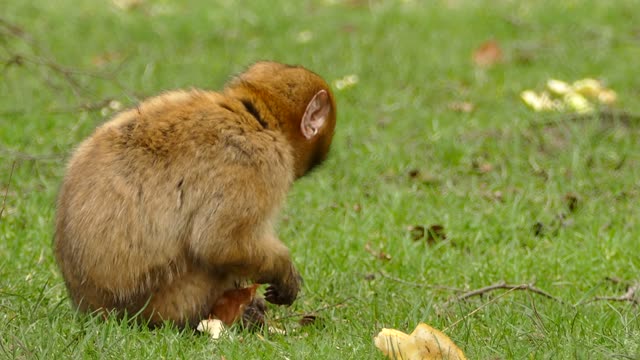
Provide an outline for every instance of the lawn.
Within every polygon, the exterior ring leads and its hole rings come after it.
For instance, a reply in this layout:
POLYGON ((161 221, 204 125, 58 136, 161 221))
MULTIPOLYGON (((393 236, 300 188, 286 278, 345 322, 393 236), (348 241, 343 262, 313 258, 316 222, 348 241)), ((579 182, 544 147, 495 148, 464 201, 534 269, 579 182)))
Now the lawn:
POLYGON ((421 321, 443 330, 473 359, 640 359, 640 132, 640 3, 636 0, 603 1, 337 0, 246 2, 229 0, 151 1, 8 1, 0 5, 0 260, 0 358, 32 359, 100 358, 115 359, 383 359, 372 340, 383 326, 409 332, 421 321), (338 125, 331 156, 321 168, 294 184, 278 225, 279 236, 288 245, 305 280, 301 296, 290 308, 269 307, 269 324, 287 331, 286 335, 267 333, 254 334, 235 328, 217 342, 199 334, 168 327, 153 331, 114 320, 76 314, 71 307, 51 250, 56 196, 70 152, 79 142, 122 106, 127 107, 162 90, 197 87, 217 90, 231 76, 261 58, 305 65, 333 83, 338 105, 338 125), (550 78, 568 81, 593 77, 617 92, 617 102, 588 114, 531 111, 519 98, 524 89, 542 90, 550 78), (482 66, 473 60, 482 44, 493 40, 502 52, 482 66), (522 287, 487 290, 475 297, 470 292, 503 282, 522 287), (316 321, 301 326, 302 316, 316 321))

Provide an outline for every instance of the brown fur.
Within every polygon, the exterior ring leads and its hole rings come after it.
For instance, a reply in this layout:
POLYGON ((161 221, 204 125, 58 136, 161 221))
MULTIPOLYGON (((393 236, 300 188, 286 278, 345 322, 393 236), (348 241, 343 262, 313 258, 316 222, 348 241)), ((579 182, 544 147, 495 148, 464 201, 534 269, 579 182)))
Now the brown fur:
POLYGON ((224 292, 247 280, 271 284, 264 296, 272 303, 289 304, 296 298, 301 280, 290 258, 288 249, 274 234, 273 222, 293 180, 305 174, 327 156, 335 125, 335 103, 327 85, 319 76, 305 69, 271 62, 259 62, 230 81, 222 92, 195 90, 166 92, 114 117, 80 145, 71 159, 59 194, 54 250, 73 303, 82 311, 100 310, 119 313, 138 313, 154 326, 168 319, 179 325, 194 324, 207 317, 224 292), (315 137, 308 139, 300 132, 300 122, 314 94, 324 90, 329 94, 330 113, 315 137))

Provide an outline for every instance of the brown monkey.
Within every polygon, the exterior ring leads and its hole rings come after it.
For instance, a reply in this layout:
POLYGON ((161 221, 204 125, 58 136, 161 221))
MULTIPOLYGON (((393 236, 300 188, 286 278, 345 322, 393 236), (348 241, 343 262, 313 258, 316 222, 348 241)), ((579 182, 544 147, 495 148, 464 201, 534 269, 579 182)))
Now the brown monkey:
POLYGON ((100 311, 137 314, 154 326, 168 320, 180 326, 194 326, 224 302, 223 294, 245 281, 268 284, 264 299, 275 304, 291 304, 297 296, 301 279, 290 258, 289 250, 274 234, 273 222, 293 180, 304 175, 325 159, 334 133, 336 110, 333 96, 326 82, 319 76, 305 68, 270 62, 259 62, 228 82, 221 93, 198 90, 168 92, 143 102, 135 108, 122 112, 100 127, 78 147, 71 159, 59 194, 54 243, 55 256, 73 302, 80 311, 100 311))

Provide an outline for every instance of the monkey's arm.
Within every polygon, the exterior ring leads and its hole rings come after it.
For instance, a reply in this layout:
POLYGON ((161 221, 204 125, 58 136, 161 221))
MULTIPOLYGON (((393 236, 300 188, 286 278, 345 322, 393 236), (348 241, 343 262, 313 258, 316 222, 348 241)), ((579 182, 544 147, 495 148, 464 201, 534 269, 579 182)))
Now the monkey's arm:
MULTIPOLYGON (((223 274, 231 279, 242 280, 250 279, 256 282, 270 285, 265 292, 265 299, 273 304, 289 305, 294 301, 300 288, 301 278, 290 257, 289 251, 285 245, 274 236, 267 233, 248 234, 238 228, 237 232, 227 233, 225 244, 219 243, 219 237, 212 238, 209 246, 195 248, 197 257, 210 269, 223 274)), ((214 230, 210 233, 220 233, 214 230)))
POLYGON ((285 197, 289 184, 288 176, 269 178, 256 174, 256 168, 240 165, 226 167, 225 174, 218 174, 213 178, 218 180, 211 188, 194 217, 190 245, 190 250, 195 258, 208 268, 236 280, 250 279, 256 282, 270 284, 265 296, 268 301, 277 304, 291 304, 295 299, 299 290, 301 278, 291 260, 288 248, 275 236, 272 225, 273 219, 285 197))

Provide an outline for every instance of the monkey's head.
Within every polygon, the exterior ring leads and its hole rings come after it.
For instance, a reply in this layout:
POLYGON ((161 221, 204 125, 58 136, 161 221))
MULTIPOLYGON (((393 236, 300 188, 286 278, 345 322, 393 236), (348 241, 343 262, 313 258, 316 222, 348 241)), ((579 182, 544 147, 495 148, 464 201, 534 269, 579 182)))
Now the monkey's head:
POLYGON ((292 147, 295 160, 294 171, 296 177, 301 177, 326 159, 333 136, 336 120, 336 107, 334 98, 328 85, 320 76, 300 66, 293 66, 272 62, 258 62, 228 83, 224 91, 237 97, 250 96, 255 109, 264 120, 267 127, 275 127, 284 133, 292 147), (261 107, 261 102, 265 108, 261 107))

